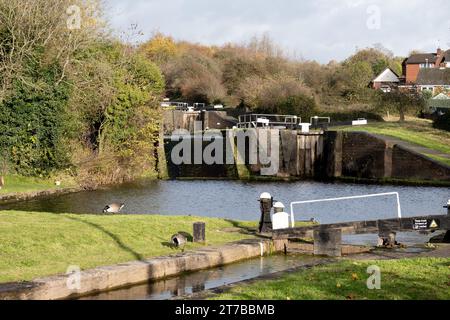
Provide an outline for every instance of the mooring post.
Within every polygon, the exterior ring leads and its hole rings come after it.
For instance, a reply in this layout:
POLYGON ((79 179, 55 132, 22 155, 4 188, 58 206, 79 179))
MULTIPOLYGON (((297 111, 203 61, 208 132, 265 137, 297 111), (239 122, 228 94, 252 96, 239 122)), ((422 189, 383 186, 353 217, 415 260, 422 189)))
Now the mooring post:
MULTIPOLYGON (((447 230, 443 240, 444 243, 450 243, 450 230, 447 230)), ((449 199, 446 206, 443 207, 446 208, 447 208, 447 214, 450 215, 450 199, 449 199)))
POLYGON ((205 242, 206 240, 206 224, 203 222, 198 222, 193 224, 193 241, 196 243, 200 242, 205 242))
POLYGON ((314 231, 314 255, 318 255, 336 257, 342 257, 342 229, 324 229, 322 228, 314 231))
POLYGON ((271 218, 270 216, 273 205, 273 197, 268 193, 264 193, 260 196, 260 200, 261 216, 259 226, 259 232, 262 233, 267 233, 272 232, 272 223, 271 218))

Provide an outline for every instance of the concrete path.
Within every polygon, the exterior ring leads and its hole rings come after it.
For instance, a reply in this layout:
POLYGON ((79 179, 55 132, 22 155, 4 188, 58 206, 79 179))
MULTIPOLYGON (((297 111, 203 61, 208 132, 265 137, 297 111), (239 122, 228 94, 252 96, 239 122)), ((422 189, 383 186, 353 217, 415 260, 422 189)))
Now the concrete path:
POLYGON ((390 260, 394 259, 417 258, 429 257, 446 258, 450 258, 450 244, 435 244, 436 248, 428 251, 422 252, 414 252, 407 250, 398 249, 394 250, 386 249, 378 249, 371 252, 352 256, 346 258, 353 260, 390 260))

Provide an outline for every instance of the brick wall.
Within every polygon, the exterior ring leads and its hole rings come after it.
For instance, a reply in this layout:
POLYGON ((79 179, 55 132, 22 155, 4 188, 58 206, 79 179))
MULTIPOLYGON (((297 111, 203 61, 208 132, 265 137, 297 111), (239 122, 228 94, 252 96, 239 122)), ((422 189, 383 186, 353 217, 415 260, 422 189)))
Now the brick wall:
POLYGON ((381 140, 362 132, 348 132, 343 134, 342 153, 342 175, 346 176, 362 178, 381 178, 385 177, 385 154, 386 146, 385 142, 381 140))
POLYGON ((420 68, 419 64, 407 64, 406 67, 406 82, 407 84, 411 83, 415 83, 417 79, 420 68))
POLYGON ((414 179, 423 180, 435 180, 450 181, 450 167, 443 165, 414 152, 405 149, 399 146, 395 146, 393 149, 392 164, 392 176, 396 178, 414 179))
POLYGON ((387 178, 430 181, 450 181, 450 167, 440 163, 420 154, 397 145, 393 145, 381 139, 364 132, 346 132, 342 133, 329 131, 325 133, 324 141, 325 141, 324 149, 325 155, 324 161, 325 167, 325 172, 327 177, 340 177, 338 176, 372 179, 380 179, 387 178))

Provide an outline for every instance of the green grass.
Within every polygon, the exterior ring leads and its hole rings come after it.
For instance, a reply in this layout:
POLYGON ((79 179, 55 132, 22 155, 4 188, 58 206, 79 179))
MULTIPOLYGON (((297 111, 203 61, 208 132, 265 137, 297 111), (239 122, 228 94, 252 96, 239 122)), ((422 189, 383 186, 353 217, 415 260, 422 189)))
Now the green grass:
POLYGON ((284 276, 280 279, 260 281, 252 284, 235 287, 229 292, 214 297, 213 299, 233 299, 304 300, 347 300, 351 299, 362 300, 366 299, 375 300, 430 300, 434 299, 445 300, 450 299, 450 258, 419 258, 415 259, 373 261, 364 261, 356 262, 346 261, 297 272, 284 276), (367 269, 371 264, 379 267, 381 271, 381 290, 368 290, 367 285, 368 276, 367 269))
POLYGON ((50 179, 41 179, 28 177, 24 177, 15 175, 8 175, 4 177, 5 182, 5 186, 0 190, 0 194, 33 192, 36 191, 53 190, 59 188, 70 187, 74 185, 72 182, 68 183, 64 183, 59 187, 56 186, 54 181, 50 179))
POLYGON ((437 161, 445 164, 449 166, 450 166, 450 159, 435 155, 429 154, 424 154, 427 156, 437 161))
POLYGON ((444 153, 450 154, 450 132, 436 129, 433 128, 430 122, 421 120, 416 121, 408 121, 403 123, 395 122, 387 122, 370 124, 366 126, 348 127, 343 127, 341 128, 347 131, 366 131, 370 133, 379 134, 390 136, 444 153))
MULTIPOLYGON (((206 222, 207 230, 206 234, 207 240, 206 245, 222 244, 251 237, 247 234, 236 232, 224 232, 224 228, 236 227, 244 228, 257 227, 256 223, 227 221, 213 218, 155 216, 149 215, 129 215, 106 216, 16 212, 2 211, 0 215, 0 282, 30 280, 37 277, 64 273, 71 264, 85 269, 181 252, 170 247, 166 243, 172 235, 181 231, 192 233, 193 222, 201 221, 206 222)), ((189 243, 185 250, 193 249, 204 245, 189 243)))

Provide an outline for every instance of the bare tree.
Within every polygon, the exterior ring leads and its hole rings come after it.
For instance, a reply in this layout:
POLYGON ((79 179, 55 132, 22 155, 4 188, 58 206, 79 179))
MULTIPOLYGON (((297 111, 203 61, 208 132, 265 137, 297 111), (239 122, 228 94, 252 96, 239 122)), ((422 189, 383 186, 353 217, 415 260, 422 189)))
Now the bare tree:
POLYGON ((90 42, 97 34, 103 23, 98 13, 98 9, 101 4, 99 0, 55 0, 51 1, 43 0, 0 0, 0 31, 1 35, 0 40, 0 102, 9 94, 13 81, 18 80, 24 85, 38 88, 37 84, 27 78, 26 65, 31 63, 39 64, 47 60, 54 59, 61 63, 62 69, 61 77, 57 81, 57 85, 66 78, 66 71, 72 62, 74 52, 90 42), (69 19, 80 19, 79 28, 70 26, 69 19), (69 8, 78 8, 79 11, 70 12, 69 8), (42 53, 47 56, 42 59, 42 53), (72 17, 71 13, 79 16, 72 17))

